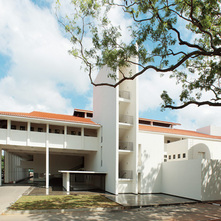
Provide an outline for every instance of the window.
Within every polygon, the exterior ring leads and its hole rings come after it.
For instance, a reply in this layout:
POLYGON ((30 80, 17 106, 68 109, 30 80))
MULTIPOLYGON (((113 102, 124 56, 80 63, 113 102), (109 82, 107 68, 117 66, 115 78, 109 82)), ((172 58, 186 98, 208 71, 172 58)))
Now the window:
POLYGON ((43 132, 43 128, 38 128, 38 132, 43 132))
POLYGON ((89 129, 85 128, 84 131, 84 136, 97 137, 97 130, 95 129, 89 129))
POLYGON ((186 153, 183 153, 183 158, 186 158, 186 153))
POLYGON ((55 129, 55 133, 58 134, 60 133, 60 130, 59 129, 55 129))
POLYGON ((11 129, 14 130, 16 130, 16 125, 11 125, 11 129))
POLYGON ((174 159, 176 159, 176 155, 174 153, 173 158, 174 159))
POLYGON ((7 120, 0 120, 0 128, 5 129, 7 129, 7 120))
POLYGON ((169 159, 171 159, 171 155, 169 155, 169 159))
POLYGON ((178 159, 180 159, 181 155, 179 153, 178 155, 178 159))
POLYGON ((86 114, 88 118, 92 118, 93 116, 93 114, 92 113, 88 113, 86 114))
POLYGON ((34 131, 34 127, 31 127, 31 131, 34 131))
POLYGON ((25 126, 20 126, 20 130, 25 130, 25 126))
POLYGON ((170 143, 172 141, 168 140, 167 139, 167 143, 170 143))

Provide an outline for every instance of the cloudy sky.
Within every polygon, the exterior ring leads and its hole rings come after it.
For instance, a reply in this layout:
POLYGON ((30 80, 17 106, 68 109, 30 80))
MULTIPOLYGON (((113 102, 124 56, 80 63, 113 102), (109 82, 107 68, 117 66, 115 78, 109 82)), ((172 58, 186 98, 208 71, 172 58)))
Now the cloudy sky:
MULTIPOLYGON (((63 30, 58 23, 54 12, 55 0, 0 0, 0 111, 30 112, 34 110, 57 113, 72 114, 74 108, 87 109, 92 110, 92 88, 87 75, 80 67, 80 62, 67 53, 71 48, 71 44, 67 38, 63 30)), ((163 89, 168 90, 175 98, 180 88, 175 82, 166 76, 162 78, 156 73, 150 71, 139 78, 139 89, 140 117, 177 122, 182 123, 182 128, 193 129, 211 124, 221 125, 220 108, 200 107, 191 106, 185 109, 177 111, 170 111, 160 112, 160 106, 161 102, 160 95, 163 89)), ((115 13, 114 18, 126 25, 129 22, 120 17, 120 13, 115 13)), ((70 11, 69 5, 63 5, 63 12, 70 11)))

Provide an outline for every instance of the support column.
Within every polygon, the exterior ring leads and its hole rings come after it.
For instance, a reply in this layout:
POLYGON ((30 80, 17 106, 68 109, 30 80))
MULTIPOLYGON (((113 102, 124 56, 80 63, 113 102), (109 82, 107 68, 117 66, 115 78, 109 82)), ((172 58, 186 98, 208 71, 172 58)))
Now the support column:
POLYGON ((27 146, 30 146, 30 127, 31 123, 29 122, 27 122, 27 146))
POLYGON ((50 188, 49 187, 49 147, 46 147, 46 189, 50 188))
POLYGON ((81 131, 81 148, 84 149, 84 128, 82 126, 81 131))
POLYGON ((47 123, 46 128, 46 190, 49 189, 49 145, 48 136, 49 130, 49 126, 47 123))
POLYGON ((1 161, 0 168, 0 186, 2 186, 2 150, 0 147, 0 157, 1 161))
POLYGON ((67 192, 70 192, 70 173, 67 173, 67 192))
POLYGON ((7 120, 7 135, 6 144, 9 144, 10 142, 10 136, 11 124, 11 120, 7 120))
POLYGON ((67 125, 65 125, 64 128, 64 148, 67 148, 67 125))

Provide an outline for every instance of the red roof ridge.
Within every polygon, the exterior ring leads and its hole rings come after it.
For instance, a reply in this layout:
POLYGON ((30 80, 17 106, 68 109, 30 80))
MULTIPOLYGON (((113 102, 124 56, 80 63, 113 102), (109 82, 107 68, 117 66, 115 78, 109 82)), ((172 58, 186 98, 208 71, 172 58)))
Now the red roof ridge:
POLYGON ((139 125, 139 129, 145 131, 157 132, 173 134, 184 135, 190 136, 201 137, 217 139, 221 139, 221 136, 217 136, 213 135, 205 134, 195 131, 181 129, 177 129, 171 128, 160 127, 145 125, 139 125))
POLYGON ((0 115, 8 115, 24 117, 34 118, 45 119, 55 120, 64 121, 74 122, 83 123, 89 124, 98 125, 89 118, 83 118, 71 115, 61 114, 52 113, 37 111, 33 111, 29 113, 10 112, 6 112, 0 111, 0 115))

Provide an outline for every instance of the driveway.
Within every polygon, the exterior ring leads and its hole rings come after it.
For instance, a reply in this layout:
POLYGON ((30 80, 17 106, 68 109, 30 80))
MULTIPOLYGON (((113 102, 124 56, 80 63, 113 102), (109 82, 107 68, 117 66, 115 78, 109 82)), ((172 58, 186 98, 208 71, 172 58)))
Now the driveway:
POLYGON ((9 206, 13 203, 24 193, 29 190, 30 186, 25 186, 7 185, 2 185, 4 186, 0 186, 0 214, 2 214, 6 209, 9 206))
POLYGON ((199 204, 193 204, 170 206, 148 207, 140 209, 134 209, 118 211, 103 211, 99 212, 85 211, 81 211, 62 213, 47 213, 29 214, 7 215, 0 215, 0 220, 3 221, 30 221, 28 220, 39 221, 75 221, 111 221, 134 221, 161 221, 159 220, 168 221, 212 221, 216 221, 220 220, 221 214, 221 207, 209 204, 197 203, 199 204))

